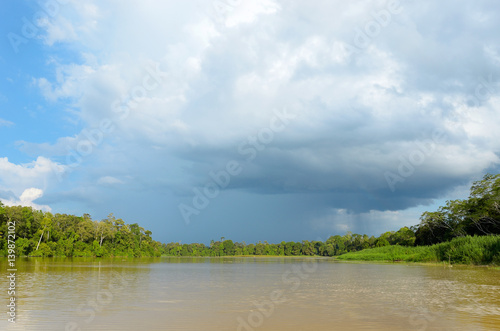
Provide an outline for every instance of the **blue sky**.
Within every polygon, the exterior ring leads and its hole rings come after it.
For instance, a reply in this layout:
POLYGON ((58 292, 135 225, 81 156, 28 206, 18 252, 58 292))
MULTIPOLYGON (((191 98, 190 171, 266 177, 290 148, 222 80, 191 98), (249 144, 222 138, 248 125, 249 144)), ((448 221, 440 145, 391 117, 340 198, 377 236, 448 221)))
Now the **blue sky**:
POLYGON ((58 213, 89 214, 95 219, 104 219, 110 212, 130 223, 138 222, 160 241, 205 242, 224 236, 241 242, 324 239, 348 231, 373 235, 418 223, 421 212, 434 209, 448 199, 467 198, 469 185, 487 172, 498 173, 500 162, 500 39, 500 4, 496 1, 270 1, 95 1, 49 0, 45 1, 3 1, 0 22, 0 200, 7 205, 27 205, 58 213))

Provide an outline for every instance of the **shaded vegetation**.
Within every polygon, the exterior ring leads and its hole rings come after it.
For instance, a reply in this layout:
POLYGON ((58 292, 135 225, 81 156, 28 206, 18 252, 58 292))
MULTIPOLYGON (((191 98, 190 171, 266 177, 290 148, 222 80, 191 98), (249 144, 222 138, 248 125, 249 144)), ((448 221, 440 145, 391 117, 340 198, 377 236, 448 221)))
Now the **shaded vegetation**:
POLYGON ((276 244, 268 243, 267 241, 254 244, 249 244, 230 241, 222 237, 220 241, 211 241, 210 246, 198 243, 187 244, 173 243, 163 244, 163 254, 169 256, 224 256, 247 255, 290 256, 334 256, 343 254, 349 252, 358 251, 366 248, 390 245, 413 245, 415 239, 415 235, 413 231, 407 227, 403 227, 398 231, 387 232, 378 237, 363 235, 349 232, 342 236, 338 235, 332 236, 325 241, 327 242, 319 241, 283 242, 276 244))

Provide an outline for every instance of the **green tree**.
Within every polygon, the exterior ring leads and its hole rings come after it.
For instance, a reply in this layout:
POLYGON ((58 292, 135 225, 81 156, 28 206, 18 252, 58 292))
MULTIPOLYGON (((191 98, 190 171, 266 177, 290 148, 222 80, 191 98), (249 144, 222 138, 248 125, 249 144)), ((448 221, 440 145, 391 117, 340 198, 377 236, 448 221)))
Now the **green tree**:
POLYGON ((500 174, 495 175, 487 174, 483 178, 483 180, 474 182, 470 191, 470 196, 467 202, 468 219, 466 225, 468 234, 477 234, 481 235, 490 234, 500 234, 500 174))
POLYGON ((223 242, 223 246, 224 254, 230 256, 231 256, 235 254, 235 246, 232 240, 226 240, 223 242))
POLYGON ((397 231, 394 235, 394 239, 395 243, 404 246, 414 246, 415 240, 415 234, 413 230, 407 227, 403 227, 397 231))
POLYGON ((259 241, 255 246, 255 255, 264 255, 265 251, 265 247, 264 244, 263 244, 259 241))
POLYGON ((291 256, 293 255, 294 247, 295 242, 287 242, 285 245, 285 247, 284 252, 286 256, 291 256))
POLYGON ((380 238, 376 241, 375 246, 378 247, 389 246, 390 244, 388 240, 386 238, 382 237, 380 238))
POLYGON ((40 236, 37 246, 36 250, 38 250, 42 239, 44 234, 46 233, 46 242, 50 237, 50 231, 52 227, 52 221, 51 216, 53 216, 49 213, 47 213, 45 217, 43 219, 41 223, 40 236))
POLYGON ((303 255, 307 255, 311 256, 315 254, 314 244, 306 240, 303 241, 302 242, 302 253, 303 255))

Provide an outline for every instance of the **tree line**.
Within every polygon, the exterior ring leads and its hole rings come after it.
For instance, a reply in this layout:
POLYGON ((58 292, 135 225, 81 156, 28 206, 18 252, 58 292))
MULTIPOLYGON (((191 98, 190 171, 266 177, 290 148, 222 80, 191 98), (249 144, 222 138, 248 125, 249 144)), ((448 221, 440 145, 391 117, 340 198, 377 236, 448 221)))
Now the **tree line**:
POLYGON ((77 216, 65 214, 54 214, 34 209, 30 207, 16 206, 4 206, 0 201, 0 251, 0 255, 7 256, 8 224, 15 223, 15 248, 17 256, 51 256, 74 257, 91 257, 124 256, 134 257, 147 256, 161 256, 161 243, 153 240, 151 236, 152 232, 141 227, 137 223, 129 224, 111 214, 105 219, 100 221, 92 220, 90 215, 77 216))
POLYGON ((209 246, 201 243, 182 244, 174 242, 162 245, 163 254, 170 256, 227 256, 250 255, 285 256, 335 256, 350 252, 358 251, 367 248, 378 247, 388 245, 413 245, 415 238, 414 232, 409 227, 404 227, 396 232, 393 231, 387 232, 378 237, 364 235, 348 232, 344 236, 337 235, 329 237, 325 242, 321 241, 311 241, 305 240, 298 242, 289 241, 276 244, 270 243, 266 241, 262 242, 246 244, 245 242, 234 242, 223 237, 217 241, 212 240, 209 246))
POLYGON ((470 198, 463 200, 451 200, 434 212, 423 212, 418 225, 409 227, 403 227, 396 231, 388 231, 377 237, 348 232, 344 236, 337 235, 331 236, 325 241, 309 241, 272 243, 262 242, 247 244, 221 238, 217 241, 212 240, 210 245, 199 243, 184 244, 173 242, 163 244, 152 239, 152 233, 136 224, 128 224, 110 214, 106 219, 99 221, 92 220, 89 214, 78 216, 63 214, 53 214, 22 206, 7 207, 0 203, 0 255, 7 256, 7 221, 16 221, 16 254, 24 256, 65 256, 69 257, 92 256, 100 257, 109 256, 128 256, 132 257, 165 255, 170 256, 230 256, 241 255, 296 256, 336 256, 365 249, 392 245, 413 246, 431 245, 450 241, 456 238, 471 236, 500 235, 500 175, 487 174, 481 181, 474 182, 470 190, 470 198))
POLYGON ((336 256, 365 249, 394 245, 407 246, 415 246, 432 245, 450 241, 458 237, 496 235, 500 234, 500 174, 486 174, 481 181, 474 182, 470 189, 470 195, 468 199, 447 201, 445 206, 440 207, 436 212, 424 212, 420 219, 420 224, 409 227, 403 227, 396 231, 385 232, 378 237, 364 235, 348 232, 344 236, 337 235, 329 237, 325 242, 319 241, 283 242, 276 244, 271 244, 267 242, 254 244, 239 243, 222 238, 218 241, 212 241, 209 246, 200 243, 186 244, 174 243, 162 244, 163 254, 171 256, 220 256, 243 255, 269 255, 292 256, 306 255, 327 256, 336 256))

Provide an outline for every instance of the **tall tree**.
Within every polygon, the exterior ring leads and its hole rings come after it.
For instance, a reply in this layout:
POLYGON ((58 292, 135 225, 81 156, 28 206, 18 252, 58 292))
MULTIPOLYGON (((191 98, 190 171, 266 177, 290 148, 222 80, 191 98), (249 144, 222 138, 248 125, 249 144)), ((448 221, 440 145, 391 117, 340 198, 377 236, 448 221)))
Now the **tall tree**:
POLYGON ((42 218, 40 233, 40 237, 37 246, 36 250, 38 250, 41 241, 45 232, 47 232, 47 236, 46 241, 50 238, 50 232, 52 225, 52 221, 51 216, 53 216, 49 213, 47 213, 43 219, 42 218))

